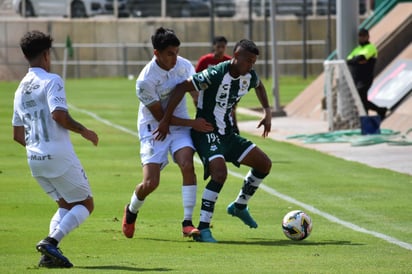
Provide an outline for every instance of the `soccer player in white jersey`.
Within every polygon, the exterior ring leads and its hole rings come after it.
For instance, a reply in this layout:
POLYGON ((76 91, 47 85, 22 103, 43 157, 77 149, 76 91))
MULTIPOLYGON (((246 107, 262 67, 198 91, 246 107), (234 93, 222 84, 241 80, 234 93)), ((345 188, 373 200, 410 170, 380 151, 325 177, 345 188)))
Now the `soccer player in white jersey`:
POLYGON ((153 134, 158 125, 158 121, 163 117, 163 111, 173 88, 179 83, 194 73, 194 68, 190 61, 178 56, 180 42, 173 30, 161 27, 151 37, 154 50, 154 55, 152 59, 141 71, 136 82, 136 94, 140 101, 137 125, 140 142, 140 155, 143 168, 143 179, 136 187, 132 194, 130 202, 124 209, 122 224, 122 231, 126 237, 132 238, 134 234, 137 215, 147 196, 158 187, 160 180, 160 172, 168 163, 168 153, 170 152, 174 160, 180 168, 183 177, 182 194, 184 213, 182 228, 183 235, 189 237, 199 234, 199 230, 192 225, 192 215, 196 200, 196 177, 193 162, 194 147, 190 135, 190 128, 192 127, 199 131, 209 131, 214 128, 203 119, 190 120, 185 100, 180 100, 173 114, 172 123, 168 137, 161 141, 156 141, 153 134))
POLYGON ((29 64, 29 70, 20 83, 15 93, 14 102, 14 111, 12 121, 14 133, 14 140, 26 148, 28 162, 32 175, 48 195, 57 202, 58 208, 50 222, 49 235, 36 245, 36 249, 43 254, 38 266, 45 267, 57 267, 68 268, 73 266, 67 258, 63 256, 57 246, 66 235, 84 222, 91 213, 94 207, 92 195, 88 180, 80 162, 75 153, 69 135, 69 130, 77 133, 94 144, 98 145, 98 137, 96 133, 88 129, 75 120, 69 115, 64 86, 63 82, 60 76, 50 73, 52 38, 48 35, 38 31, 32 31, 25 34, 21 39, 20 46, 29 64))
POLYGON ((194 239, 201 242, 217 242, 213 237, 210 230, 210 223, 218 196, 227 177, 227 169, 226 162, 231 162, 236 166, 245 165, 251 168, 245 177, 239 195, 227 208, 228 214, 239 218, 248 226, 256 229, 258 225, 250 215, 247 206, 249 200, 258 188, 263 179, 268 175, 271 169, 271 161, 267 155, 254 144, 236 133, 232 115, 232 109, 249 90, 254 88, 265 114, 257 126, 264 126, 262 137, 267 137, 271 129, 271 109, 268 102, 266 91, 253 68, 257 58, 259 51, 254 42, 245 39, 240 41, 235 45, 232 59, 206 69, 194 75, 177 86, 173 91, 163 118, 155 132, 159 140, 166 139, 172 112, 187 91, 199 91, 196 117, 205 119, 214 126, 214 130, 206 133, 200 132, 195 129, 192 130, 192 138, 196 149, 203 163, 205 174, 204 179, 211 177, 203 193, 199 226, 200 234, 194 239))

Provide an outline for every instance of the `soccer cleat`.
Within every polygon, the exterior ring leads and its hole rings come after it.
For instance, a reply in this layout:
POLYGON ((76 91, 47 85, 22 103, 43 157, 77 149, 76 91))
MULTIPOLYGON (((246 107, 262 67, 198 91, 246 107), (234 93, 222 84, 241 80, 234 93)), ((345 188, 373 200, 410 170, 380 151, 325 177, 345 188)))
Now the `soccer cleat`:
MULTIPOLYGON (((54 267, 69 268, 71 268, 73 265, 66 257, 62 255, 61 251, 54 245, 45 239, 43 239, 36 245, 36 249, 40 252, 45 256, 49 257, 54 263, 54 267)), ((40 262, 39 265, 40 267, 40 262)))
POLYGON ((124 235, 128 238, 132 238, 134 234, 135 228, 135 221, 136 223, 137 214, 135 214, 129 211, 128 206, 129 208, 129 204, 125 206, 124 213, 122 221, 122 230, 124 235))
POLYGON ((38 264, 39 267, 52 268, 58 268, 59 266, 59 265, 55 263, 52 259, 52 258, 42 254, 40 260, 38 264))
POLYGON ((198 236, 200 235, 200 231, 198 229, 191 225, 186 225, 188 226, 182 226, 182 229, 183 237, 193 237, 198 236))
POLYGON ((247 208, 241 210, 236 208, 234 203, 232 203, 227 207, 227 211, 229 215, 235 216, 239 218, 247 225, 251 228, 257 228, 258 226, 257 224, 251 216, 247 208))
POLYGON ((194 235, 193 238, 195 241, 200 242, 217 243, 217 240, 213 238, 212 234, 210 230, 210 228, 200 229, 200 234, 198 235, 194 235))

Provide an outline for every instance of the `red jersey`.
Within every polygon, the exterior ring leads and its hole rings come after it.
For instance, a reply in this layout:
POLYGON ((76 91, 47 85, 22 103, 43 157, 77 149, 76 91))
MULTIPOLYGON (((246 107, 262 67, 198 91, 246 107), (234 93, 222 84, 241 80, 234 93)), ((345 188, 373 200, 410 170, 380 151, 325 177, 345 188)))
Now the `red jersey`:
POLYGON ((214 53, 211 53, 201 56, 196 66, 195 71, 198 72, 202 71, 210 66, 216 65, 224 61, 230 60, 231 58, 230 56, 225 54, 221 59, 216 59, 214 55, 214 53))

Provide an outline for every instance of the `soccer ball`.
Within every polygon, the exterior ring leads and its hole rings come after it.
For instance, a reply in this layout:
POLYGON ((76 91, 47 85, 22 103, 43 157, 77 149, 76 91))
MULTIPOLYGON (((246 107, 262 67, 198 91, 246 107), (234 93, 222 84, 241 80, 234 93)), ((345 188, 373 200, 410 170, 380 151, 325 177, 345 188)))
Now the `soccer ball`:
POLYGON ((310 235, 312 228, 312 221, 310 217, 304 212, 300 210, 291 211, 284 216, 282 224, 282 228, 285 235, 287 238, 297 241, 302 240, 306 238, 310 235))

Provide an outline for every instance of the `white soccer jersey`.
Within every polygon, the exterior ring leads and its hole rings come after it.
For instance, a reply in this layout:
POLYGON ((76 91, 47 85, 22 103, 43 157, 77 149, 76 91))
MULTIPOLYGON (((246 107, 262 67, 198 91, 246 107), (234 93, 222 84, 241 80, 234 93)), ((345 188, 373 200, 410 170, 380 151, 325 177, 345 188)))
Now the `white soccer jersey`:
POLYGON ((15 93, 14 102, 14 111, 12 121, 13 126, 24 126, 25 130, 25 137, 28 162, 33 176, 42 176, 50 178, 56 177, 62 175, 74 162, 78 161, 73 149, 68 131, 53 120, 51 113, 55 110, 67 110, 66 98, 63 81, 60 76, 47 72, 41 68, 30 68, 28 72, 19 85, 15 93))
MULTIPOLYGON (((145 137, 152 136, 153 131, 158 127, 158 122, 147 107, 149 105, 159 101, 164 109, 166 108, 170 95, 171 90, 178 84, 189 78, 189 77, 195 73, 193 65, 185 58, 178 56, 175 67, 168 71, 165 70, 158 66, 155 60, 155 57, 144 67, 136 81, 136 94, 140 101, 137 125, 140 139, 145 137)), ((173 115, 180 118, 184 118, 188 119, 189 115, 187 109, 185 96, 174 111, 173 115)), ((170 131, 172 132, 181 129, 181 126, 170 126, 170 131)))

